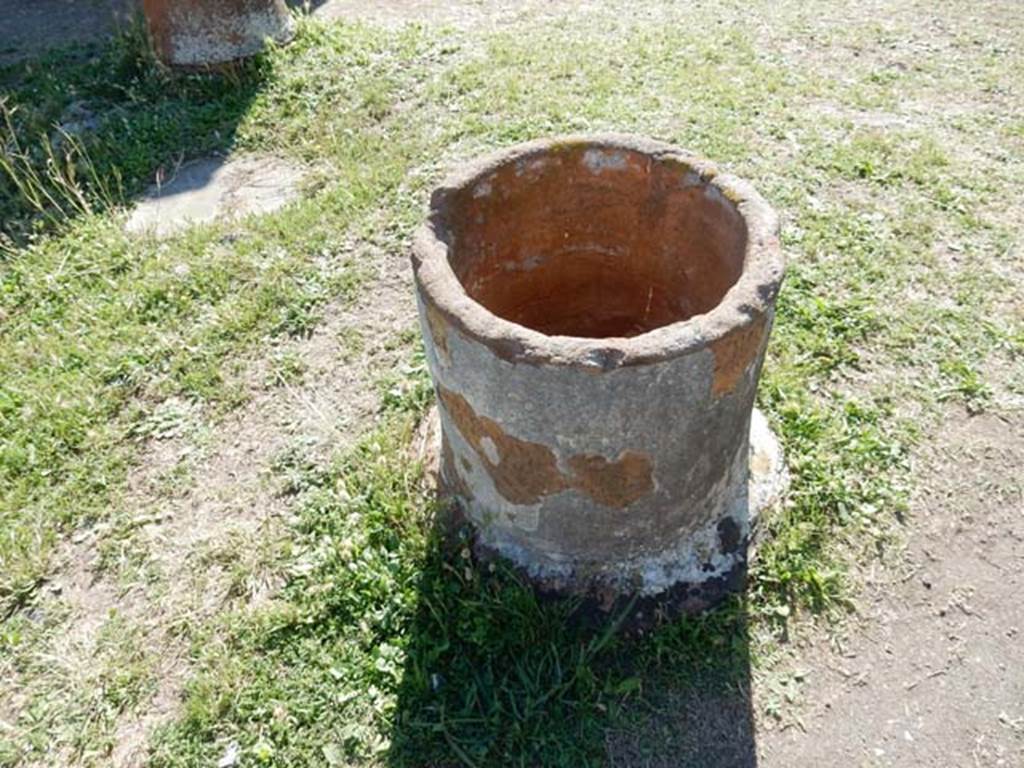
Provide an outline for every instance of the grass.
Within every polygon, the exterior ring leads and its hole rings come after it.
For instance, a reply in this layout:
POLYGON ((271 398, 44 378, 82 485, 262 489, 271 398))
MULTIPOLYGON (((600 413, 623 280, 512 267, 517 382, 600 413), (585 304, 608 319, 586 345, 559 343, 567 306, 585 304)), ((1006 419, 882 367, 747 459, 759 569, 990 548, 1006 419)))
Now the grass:
MULTIPOLYGON (((590 765, 605 761, 612 732, 648 732, 672 692, 729 691, 734 710, 752 718, 749 685, 807 613, 832 614, 852 608, 858 564, 896 551, 909 488, 908 453, 942 407, 989 408, 1010 389, 1024 353, 1017 234, 1009 205, 1024 180, 1022 106, 1011 87, 1024 51, 1004 37, 995 53, 951 32, 938 50, 892 66, 913 26, 904 16, 827 26, 790 3, 762 9, 766 27, 753 25, 746 6, 726 3, 714 11, 651 6, 652 21, 606 11, 482 34, 302 22, 296 41, 224 76, 175 76, 154 67, 136 36, 115 41, 90 59, 69 51, 0 72, 6 120, 0 183, 0 667, 0 700, 0 766, 52 761, 104 766, 121 723, 138 717, 160 683, 159 653, 125 614, 103 617, 88 671, 48 667, 45 658, 69 624, 45 586, 74 532, 99 531, 104 579, 115 585, 137 578, 134 558, 117 554, 135 523, 124 496, 127 479, 147 444, 213 430, 253 393, 241 370, 249 359, 267 358, 258 386, 292 393, 310 374, 297 350, 329 313, 351 304, 373 283, 357 242, 396 254, 405 248, 431 184, 452 160, 545 133, 606 129, 635 130, 686 145, 752 180, 784 213, 783 240, 791 260, 759 399, 784 444, 794 482, 786 505, 769 523, 747 595, 700 619, 680 620, 638 640, 577 625, 572 603, 540 602, 510 572, 477 564, 437 531, 436 509, 407 450, 414 424, 433 399, 412 327, 389 341, 408 361, 377 382, 380 422, 328 462, 297 441, 267 469, 290 512, 266 550, 243 556, 231 542, 215 542, 203 561, 233 564, 231 595, 244 595, 259 566, 281 573, 283 586, 255 609, 237 598, 212 617, 181 617, 191 679, 181 705, 151 741, 156 766, 210 765, 236 745, 242 765, 590 765), (201 227, 164 242, 124 234, 122 209, 153 177, 187 156, 227 150, 275 151, 311 166, 303 199, 265 218, 201 227), (86 108, 96 119, 78 133, 53 128, 86 108), (952 90, 962 95, 964 114, 946 113, 945 100, 952 90), (796 53, 782 56, 777 38, 796 42, 796 53)), ((684 761, 720 745, 722 733, 674 730, 651 738, 684 761)), ((375 341, 357 324, 342 330, 347 365, 357 365, 375 341)), ((187 460, 168 471, 161 493, 174 494, 193 482, 187 460)))
MULTIPOLYGON (((30 236, 56 213, 25 208, 26 217, 11 219, 11 236, 27 238, 25 247, 6 250, 2 280, 3 341, 0 460, 0 520, 5 534, 0 549, 0 610, 8 612, 29 597, 47 571, 47 559, 59 530, 99 517, 112 500, 108 492, 122 483, 132 447, 124 437, 145 435, 145 422, 167 397, 181 397, 230 408, 239 396, 225 379, 225 361, 267 335, 304 336, 317 324, 322 306, 353 296, 363 275, 344 252, 349 228, 381 197, 401 183, 408 164, 401 153, 367 164, 378 140, 371 124, 340 155, 325 157, 335 184, 312 195, 315 203, 228 232, 216 227, 194 231, 175 241, 172 253, 165 244, 124 235, 116 214, 80 216, 61 236, 30 236)), ((94 166, 100 173, 111 165, 150 168, 157 164, 124 138, 167 111, 176 117, 164 148, 189 143, 193 133, 218 134, 221 147, 232 146, 227 126, 238 119, 236 78, 220 83, 187 79, 157 93, 158 84, 131 79, 133 122, 119 123, 90 140, 94 166), (121 155, 98 159, 114 146, 121 155)), ((71 68, 82 96, 110 89, 100 66, 83 73, 71 68)), ((52 86, 49 74, 23 81, 14 96, 27 102, 52 86)), ((252 99, 261 75, 257 64, 242 85, 252 99)), ((11 211, 24 199, 12 189, 6 199, 11 211)), ((41 117, 26 119, 19 130, 29 134, 41 117)), ((59 107, 44 102, 33 109, 52 115, 59 107)), ((145 151, 159 151, 160 136, 145 151)))
POLYGON ((219 641, 200 656, 203 671, 193 684, 182 721, 163 735, 154 752, 154 765, 188 765, 214 762, 232 741, 258 762, 286 765, 301 762, 340 764, 383 761, 395 765, 443 764, 454 757, 467 764, 589 764, 600 755, 603 729, 659 671, 685 678, 684 661, 691 670, 705 664, 707 651, 735 639, 715 663, 742 675, 747 647, 732 635, 741 631, 743 608, 738 602, 706 619, 668 628, 637 648, 618 640, 614 622, 600 631, 572 622, 572 603, 539 603, 530 589, 502 566, 479 566, 459 539, 444 539, 435 524, 434 506, 421 481, 419 467, 407 461, 407 442, 418 410, 408 402, 411 414, 396 406, 386 424, 330 468, 306 464, 306 472, 286 475, 299 512, 292 580, 273 609, 255 616, 232 616, 214 631, 219 641))

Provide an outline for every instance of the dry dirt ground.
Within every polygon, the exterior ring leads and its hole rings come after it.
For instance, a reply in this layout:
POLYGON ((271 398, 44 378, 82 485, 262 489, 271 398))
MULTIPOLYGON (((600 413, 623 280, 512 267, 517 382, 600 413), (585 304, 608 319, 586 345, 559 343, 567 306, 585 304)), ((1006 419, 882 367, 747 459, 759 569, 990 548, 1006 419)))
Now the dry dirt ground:
POLYGON ((762 766, 1013 766, 1024 765, 1024 675, 1024 603, 1019 599, 1024 582, 1024 495, 1020 478, 1024 461, 1024 419, 1019 411, 971 416, 951 410, 931 443, 923 446, 915 460, 915 487, 909 543, 901 567, 864 574, 866 585, 854 620, 835 638, 822 633, 798 647, 784 667, 803 682, 798 714, 789 715, 785 730, 763 728, 757 738, 762 766))
MULTIPOLYGON (((915 455, 915 487, 909 540, 900 567, 864 573, 857 611, 845 626, 808 630, 766 680, 753 680, 754 711, 762 712, 779 679, 793 680, 796 694, 780 718, 758 717, 754 730, 755 751, 746 764, 774 768, 832 766, 1024 766, 1024 534, 1024 410, 1019 402, 997 402, 986 414, 971 416, 953 408, 915 455)), ((160 574, 126 591, 95 579, 92 565, 101 557, 131 557, 131 553, 100 552, 90 538, 70 542, 51 592, 67 609, 71 629, 50 652, 71 679, 81 674, 103 620, 114 608, 144 628, 147 642, 162 647, 161 685, 145 720, 120 723, 112 765, 140 765, 148 727, 166 717, 185 677, 184 641, 174 631, 182 616, 210 615, 234 596, 255 603, 275 586, 275 573, 237 585, 221 552, 260 551, 238 542, 273 542, 274 518, 288 513, 265 479, 270 465, 295 435, 318 435, 322 444, 348 441, 371 422, 379 400, 373 382, 396 361, 387 340, 414 326, 407 266, 402 258, 377 254, 370 260, 378 272, 355 305, 338 308, 312 337, 287 350, 307 368, 301 384, 267 387, 268 360, 253 360, 245 376, 251 396, 247 405, 209 429, 203 414, 185 414, 189 437, 173 434, 154 442, 126 492, 139 517, 132 543, 149 553, 144 566, 160 574), (340 330, 359 326, 365 343, 354 344, 340 330), (146 590, 151 583, 171 585, 159 595, 146 590)), ((106 0, 0 0, 0 17, 4 22, 0 61, 38 51, 51 40, 98 39, 131 3, 106 0)), ((545 11, 554 4, 536 1, 447 3, 436 0, 331 0, 312 4, 323 17, 355 16, 386 23, 413 21, 464 26, 499 24, 504 15, 545 11)))

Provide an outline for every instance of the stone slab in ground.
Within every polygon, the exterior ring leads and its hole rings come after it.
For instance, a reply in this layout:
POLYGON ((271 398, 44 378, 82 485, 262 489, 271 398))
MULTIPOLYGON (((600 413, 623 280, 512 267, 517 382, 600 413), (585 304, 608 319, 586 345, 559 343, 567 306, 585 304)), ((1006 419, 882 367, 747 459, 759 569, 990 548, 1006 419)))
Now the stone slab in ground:
POLYGON ((171 177, 154 185, 133 210, 126 224, 127 231, 137 234, 149 233, 159 237, 167 237, 191 226, 218 220, 231 220, 254 214, 268 213, 278 209, 296 197, 298 185, 303 175, 302 169, 286 160, 270 156, 245 155, 231 158, 215 157, 192 161, 179 167, 171 177))

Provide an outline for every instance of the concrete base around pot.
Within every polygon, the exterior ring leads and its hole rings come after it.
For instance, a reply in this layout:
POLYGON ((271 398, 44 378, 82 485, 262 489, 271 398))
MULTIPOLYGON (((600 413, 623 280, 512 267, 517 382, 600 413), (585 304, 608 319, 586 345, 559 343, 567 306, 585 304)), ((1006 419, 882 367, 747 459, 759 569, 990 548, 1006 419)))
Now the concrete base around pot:
MULTIPOLYGON (((481 559, 505 558, 543 593, 553 595, 573 594, 583 597, 589 608, 610 615, 630 606, 630 625, 648 625, 667 615, 701 612, 744 587, 748 557, 752 556, 760 520, 783 500, 790 479, 780 444, 761 412, 755 408, 751 417, 748 483, 729 505, 729 513, 670 548, 656 554, 621 563, 613 563, 593 573, 582 574, 550 563, 540 566, 524 552, 496 550, 485 543, 486 537, 474 529, 474 549, 481 559)), ((436 483, 440 494, 451 499, 439 472, 442 444, 437 407, 430 410, 420 429, 415 451, 436 483)), ((469 524, 452 503, 456 523, 469 524)))

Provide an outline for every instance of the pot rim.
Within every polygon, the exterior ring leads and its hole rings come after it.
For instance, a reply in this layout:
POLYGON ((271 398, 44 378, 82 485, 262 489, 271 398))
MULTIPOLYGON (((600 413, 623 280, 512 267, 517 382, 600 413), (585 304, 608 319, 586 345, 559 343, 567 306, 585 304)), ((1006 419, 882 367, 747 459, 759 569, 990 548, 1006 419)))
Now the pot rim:
POLYGON ((671 144, 639 136, 613 133, 558 136, 515 145, 472 161, 449 176, 432 194, 428 220, 417 229, 412 248, 412 261, 419 295, 461 333, 488 346, 494 353, 510 362, 574 366, 599 370, 654 363, 699 351, 729 334, 748 327, 771 313, 784 273, 784 260, 778 236, 778 216, 750 183, 730 174, 721 173, 714 164, 671 144), (548 335, 496 315, 469 295, 449 264, 450 234, 444 222, 455 194, 473 187, 501 167, 544 154, 565 149, 567 145, 598 149, 627 151, 648 155, 654 162, 678 162, 701 176, 701 182, 717 190, 734 205, 748 229, 742 274, 712 310, 630 337, 592 338, 548 335))

